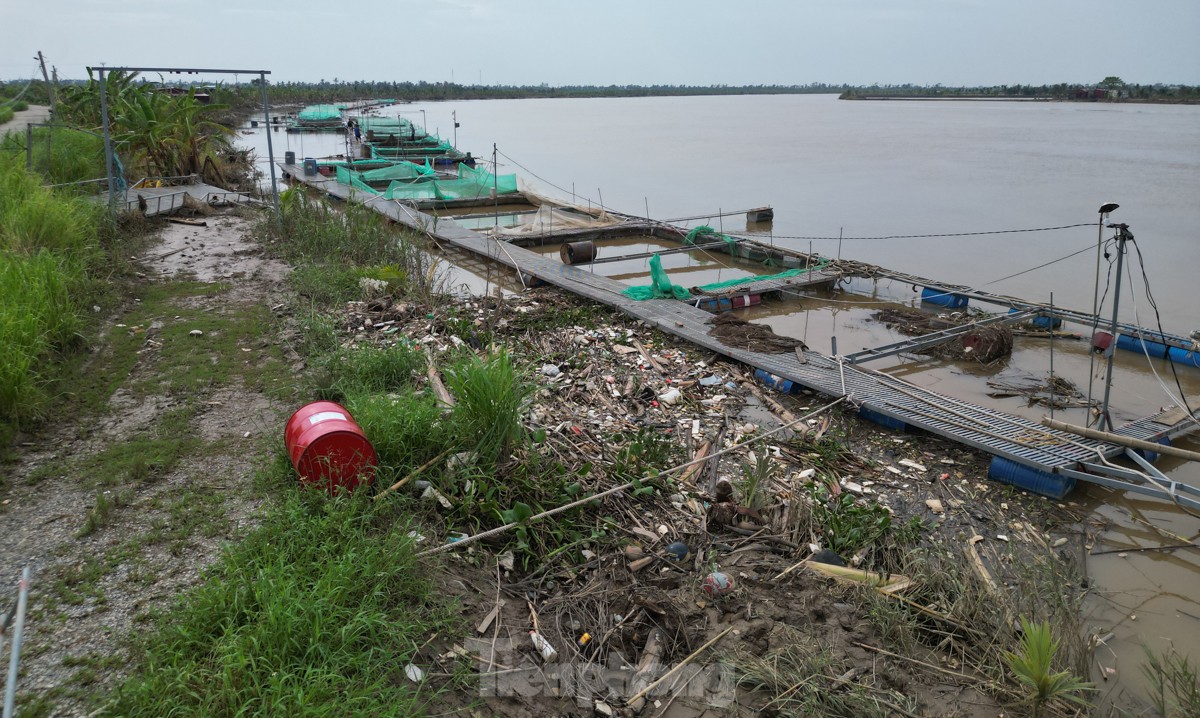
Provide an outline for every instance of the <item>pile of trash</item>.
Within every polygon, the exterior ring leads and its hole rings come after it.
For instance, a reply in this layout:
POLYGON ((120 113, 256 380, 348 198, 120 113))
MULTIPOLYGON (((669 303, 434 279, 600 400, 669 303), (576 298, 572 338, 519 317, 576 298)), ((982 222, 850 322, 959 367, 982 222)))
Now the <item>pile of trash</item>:
MULTIPOLYGON (((944 342, 925 347, 914 349, 915 353, 951 360, 968 360, 986 364, 1011 356, 1013 348, 1013 331, 1009 326, 984 325, 956 335, 944 342)), ((910 336, 923 336, 973 323, 978 319, 966 312, 933 315, 916 309, 887 308, 873 313, 872 318, 901 333, 910 336)))

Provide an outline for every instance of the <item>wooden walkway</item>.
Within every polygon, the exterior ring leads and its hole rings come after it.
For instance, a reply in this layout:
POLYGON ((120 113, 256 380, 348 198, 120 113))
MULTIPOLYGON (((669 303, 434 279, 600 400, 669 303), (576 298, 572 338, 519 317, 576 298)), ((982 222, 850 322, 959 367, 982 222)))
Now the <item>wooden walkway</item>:
MULTIPOLYGON (((554 255, 541 255, 510 244, 498 242, 443 217, 435 223, 432 217, 396 202, 379 200, 322 176, 304 176, 300 165, 280 165, 286 174, 335 198, 359 200, 399 223, 553 285, 609 306, 692 343, 831 397, 846 397, 860 408, 1044 472, 1075 476, 1077 468, 1125 453, 1123 447, 1048 428, 1035 421, 940 394, 874 370, 852 364, 843 357, 830 357, 806 350, 803 364, 795 354, 765 354, 726 346, 708 333, 713 315, 686 302, 659 299, 639 301, 623 296, 626 285, 577 266, 564 264, 554 255)), ((1189 433, 1195 425, 1185 420, 1166 425, 1166 412, 1159 416, 1143 418, 1119 428, 1117 433, 1153 440, 1189 433)), ((1155 487, 1097 476, 1094 483, 1165 497, 1165 493, 1155 487)), ((1190 495, 1176 498, 1200 509, 1200 491, 1186 487, 1190 495)))

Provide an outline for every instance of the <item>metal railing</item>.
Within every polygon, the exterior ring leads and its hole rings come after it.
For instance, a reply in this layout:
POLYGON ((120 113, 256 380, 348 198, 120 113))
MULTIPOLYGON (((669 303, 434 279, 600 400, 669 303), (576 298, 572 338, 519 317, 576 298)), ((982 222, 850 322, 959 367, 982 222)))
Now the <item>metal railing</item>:
POLYGON ((0 652, 2 652, 3 642, 7 636, 9 628, 13 629, 11 651, 3 707, 3 718, 13 718, 15 707, 16 687, 19 668, 20 656, 31 575, 31 570, 28 566, 23 569, 22 576, 18 584, 17 598, 13 607, 0 618, 0 652))

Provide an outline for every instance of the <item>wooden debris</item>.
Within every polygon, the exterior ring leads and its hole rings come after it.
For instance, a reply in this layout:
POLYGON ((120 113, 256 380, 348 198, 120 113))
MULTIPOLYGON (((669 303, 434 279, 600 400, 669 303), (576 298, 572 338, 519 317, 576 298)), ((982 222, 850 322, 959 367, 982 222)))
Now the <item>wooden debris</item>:
POLYGON ((498 616, 500 611, 507 601, 501 599, 476 627, 477 634, 481 635, 485 633, 498 616))
POLYGON ((447 449, 437 456, 423 464, 403 478, 392 485, 375 496, 373 500, 377 501, 402 487, 415 477, 447 456, 451 450, 447 449))
POLYGON ((206 221, 180 217, 167 217, 167 222, 192 226, 197 226, 206 227, 207 223, 206 221))
POLYGON ((443 382, 438 371, 436 360, 430 347, 427 345, 424 347, 427 358, 427 375, 432 389, 440 402, 447 408, 451 408, 455 405, 455 401, 443 382))
POLYGON ((647 639, 643 653, 630 684, 630 689, 634 695, 626 701, 626 706, 635 712, 640 712, 645 706, 644 696, 652 686, 657 685, 658 681, 652 681, 652 676, 660 670, 663 648, 662 631, 656 628, 647 639))
POLYGON ((971 558, 973 566, 989 591, 995 593, 998 589, 997 584, 986 567, 981 558, 975 545, 984 540, 984 536, 974 535, 968 541, 968 545, 966 549, 968 557, 971 558))

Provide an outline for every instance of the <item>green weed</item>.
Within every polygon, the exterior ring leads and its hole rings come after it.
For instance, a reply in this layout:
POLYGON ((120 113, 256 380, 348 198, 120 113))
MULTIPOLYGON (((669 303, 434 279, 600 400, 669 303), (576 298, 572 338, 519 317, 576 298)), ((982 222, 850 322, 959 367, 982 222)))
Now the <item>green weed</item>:
POLYGON ((448 368, 446 372, 447 385, 457 402, 454 408, 454 416, 466 444, 472 447, 479 462, 484 465, 493 465, 501 461, 526 434, 521 420, 527 401, 535 388, 513 364, 507 351, 500 351, 485 360, 472 355, 448 368))
MULTIPOLYGON (((919 519, 914 519, 901 527, 894 526, 891 513, 880 504, 859 501, 855 496, 847 492, 834 496, 824 484, 810 482, 804 485, 811 499, 811 517, 821 528, 826 547, 841 555, 848 556, 864 548, 870 548, 877 553, 883 554, 882 549, 889 547, 900 550, 904 545, 913 543, 920 537, 922 525, 919 519)), ((895 557, 880 555, 879 560, 895 557)))
POLYGON ((415 378, 424 370, 426 361, 419 348, 403 345, 385 348, 365 347, 350 349, 339 349, 324 357, 317 363, 316 372, 321 380, 320 393, 322 398, 337 400, 349 394, 365 393, 386 393, 413 386, 415 378))
MULTIPOLYGON (((361 276, 377 276, 409 296, 427 301, 444 292, 444 279, 437 258, 424 251, 424 240, 420 235, 397 229, 371 208, 355 203, 347 203, 335 207, 322 199, 311 199, 303 189, 293 188, 284 192, 280 199, 282 223, 277 224, 273 218, 264 216, 256 228, 260 237, 282 257, 296 266, 315 265, 328 277, 339 277, 333 297, 340 297, 351 291, 348 284, 349 270, 354 270, 354 294, 362 294, 356 283, 361 276), (343 271, 335 273, 334 267, 341 267, 343 271)), ((307 282, 308 289, 316 291, 311 282, 307 282)))
POLYGON ((1061 699, 1086 707, 1091 705, 1078 694, 1082 691, 1093 690, 1091 684, 1081 680, 1069 671, 1054 671, 1053 665, 1059 644, 1053 637, 1050 624, 1044 621, 1036 623, 1021 616, 1022 633, 1018 650, 1004 653, 1004 660, 1018 681, 1027 691, 1026 702, 1031 704, 1033 718, 1038 718, 1047 702, 1057 699, 1061 699))
POLYGON ((359 284, 360 273, 354 268, 335 264, 314 263, 297 266, 288 277, 289 283, 298 294, 311 302, 313 306, 328 309, 360 298, 361 292, 359 284))
POLYGON ((1141 670, 1148 680, 1150 699, 1160 717, 1167 718, 1183 718, 1200 715, 1200 682, 1197 678, 1197 670, 1190 662, 1187 656, 1180 653, 1171 645, 1159 655, 1145 647, 1146 661, 1141 670))

